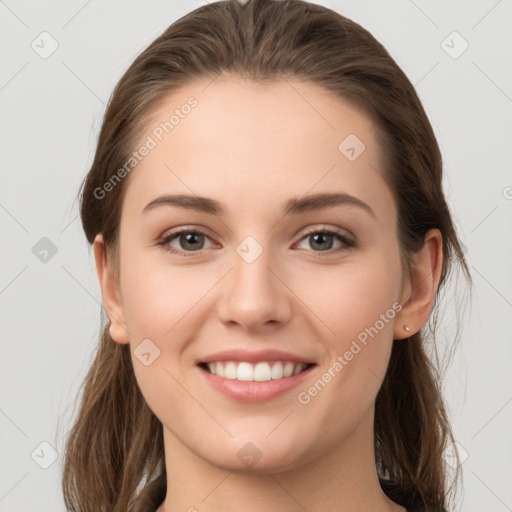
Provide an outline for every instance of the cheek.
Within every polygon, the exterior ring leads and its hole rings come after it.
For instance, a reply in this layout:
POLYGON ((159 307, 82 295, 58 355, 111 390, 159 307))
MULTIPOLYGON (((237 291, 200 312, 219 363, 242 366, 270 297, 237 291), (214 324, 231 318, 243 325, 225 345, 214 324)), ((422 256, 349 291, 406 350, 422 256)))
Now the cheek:
POLYGON ((327 271, 317 272, 314 279, 314 285, 305 286, 300 293, 308 297, 305 301, 329 329, 331 338, 337 340, 350 340, 356 338, 367 329, 375 327, 385 336, 392 332, 394 319, 400 307, 397 301, 399 297, 401 272, 397 257, 393 255, 375 253, 348 265, 340 265, 339 268, 333 267, 327 271))
POLYGON ((376 254, 359 265, 353 265, 349 271, 345 268, 341 268, 335 273, 315 281, 316 294, 310 298, 315 302, 311 309, 315 311, 330 331, 324 338, 324 345, 327 350, 326 357, 321 364, 324 373, 316 387, 324 397, 324 404, 336 403, 340 410, 347 408, 360 408, 360 414, 373 402, 386 371, 393 342, 393 326, 401 307, 398 301, 401 270, 396 257, 376 254), (323 289, 325 294, 317 293, 323 289))
POLYGON ((136 379, 142 394, 149 407, 163 424, 173 424, 172 416, 176 410, 191 410, 190 396, 182 388, 184 366, 190 364, 190 358, 184 355, 193 334, 193 327, 190 322, 203 306, 201 299, 211 287, 212 284, 193 277, 192 272, 183 272, 179 269, 146 261, 132 257, 129 266, 127 262, 124 280, 123 310, 129 330, 133 366, 136 379))
POLYGON ((160 340, 167 339, 174 334, 186 318, 208 292, 214 283, 214 276, 207 272, 203 272, 203 278, 189 266, 174 266, 163 264, 153 258, 139 256, 132 254, 126 258, 126 270, 122 279, 123 303, 123 310, 126 322, 130 331, 134 336, 153 337, 160 340))

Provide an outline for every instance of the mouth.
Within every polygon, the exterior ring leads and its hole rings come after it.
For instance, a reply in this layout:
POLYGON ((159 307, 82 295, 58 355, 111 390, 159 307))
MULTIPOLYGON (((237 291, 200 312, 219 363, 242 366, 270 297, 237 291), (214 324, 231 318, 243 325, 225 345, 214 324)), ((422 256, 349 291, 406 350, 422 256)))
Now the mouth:
POLYGON ((292 389, 305 379, 317 365, 316 363, 298 363, 290 361, 262 361, 250 363, 246 361, 231 361, 202 362, 197 365, 208 384, 214 389, 229 398, 241 402, 259 402, 271 400, 292 389))
POLYGON ((289 361, 262 361, 255 364, 243 361, 219 361, 215 362, 203 362, 198 365, 211 374, 227 379, 248 382, 264 382, 272 380, 277 380, 294 376, 306 370, 315 365, 315 363, 296 363, 289 361))

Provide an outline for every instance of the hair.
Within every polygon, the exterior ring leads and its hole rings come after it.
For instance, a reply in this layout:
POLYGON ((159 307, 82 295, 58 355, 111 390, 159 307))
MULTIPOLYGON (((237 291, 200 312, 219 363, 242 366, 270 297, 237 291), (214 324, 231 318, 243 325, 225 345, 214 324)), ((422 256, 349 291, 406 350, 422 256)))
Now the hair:
MULTIPOLYGON (((460 469, 448 491, 448 470, 442 453, 454 440, 441 391, 441 374, 428 351, 427 326, 434 341, 440 294, 456 262, 470 284, 471 278, 442 187, 442 157, 432 127, 412 84, 384 47, 364 28, 333 10, 301 0, 249 0, 245 3, 229 0, 203 5, 174 22, 136 58, 118 82, 107 104, 92 165, 80 188, 80 215, 86 237, 90 245, 97 234, 102 233, 113 270, 119 275, 117 252, 122 201, 130 177, 122 180, 101 200, 96 193, 129 159, 150 115, 170 94, 195 81, 212 80, 222 74, 234 74, 261 84, 290 79, 314 83, 366 113, 375 125, 375 132, 382 154, 383 177, 393 193, 398 213, 397 227, 402 263, 408 266, 412 256, 423 246, 425 233, 432 228, 440 229, 444 259, 433 311, 425 328, 407 339, 394 341, 387 372, 376 398, 374 430, 375 456, 379 477, 395 486, 393 498, 401 504, 421 504, 444 510, 460 469)), ((66 440, 62 480, 66 509, 83 512, 139 512, 156 509, 166 496, 166 475, 162 425, 142 397, 134 374, 129 345, 116 343, 110 336, 108 322, 102 309, 101 333, 96 355, 80 388, 82 394, 79 410, 66 440)))

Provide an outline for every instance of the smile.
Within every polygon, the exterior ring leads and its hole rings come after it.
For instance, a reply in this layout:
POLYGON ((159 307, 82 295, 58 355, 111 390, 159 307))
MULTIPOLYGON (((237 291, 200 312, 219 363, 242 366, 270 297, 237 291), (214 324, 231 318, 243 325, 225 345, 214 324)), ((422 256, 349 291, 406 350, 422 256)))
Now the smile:
POLYGON ((270 362, 264 361, 253 364, 248 362, 222 361, 216 362, 204 363, 211 373, 230 380, 263 382, 265 381, 281 379, 293 376, 305 370, 309 365, 305 363, 294 363, 290 361, 274 361, 270 362))
POLYGON ((263 361, 255 363, 228 361, 215 361, 217 362, 202 363, 198 364, 198 368, 205 379, 207 385, 226 397, 235 401, 248 403, 268 401, 274 399, 301 384, 317 364, 313 363, 295 363, 288 361, 263 361))

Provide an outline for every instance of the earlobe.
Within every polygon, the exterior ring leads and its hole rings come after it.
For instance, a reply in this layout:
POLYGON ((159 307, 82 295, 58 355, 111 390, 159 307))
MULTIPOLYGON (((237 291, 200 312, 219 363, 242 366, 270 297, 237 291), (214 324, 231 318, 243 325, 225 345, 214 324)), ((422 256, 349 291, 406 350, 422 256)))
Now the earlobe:
POLYGON ((119 343, 124 344, 129 343, 129 333, 126 327, 118 286, 112 269, 108 261, 105 245, 102 234, 98 234, 95 238, 94 243, 94 253, 97 273, 100 285, 104 307, 107 315, 110 321, 110 334, 113 340, 119 343))
POLYGON ((443 263, 443 248, 441 232, 437 229, 431 229, 425 234, 423 247, 412 257, 410 274, 405 282, 406 290, 403 306, 395 324, 394 333, 394 339, 403 339, 411 336, 420 330, 427 321, 431 313, 439 282, 443 263))

